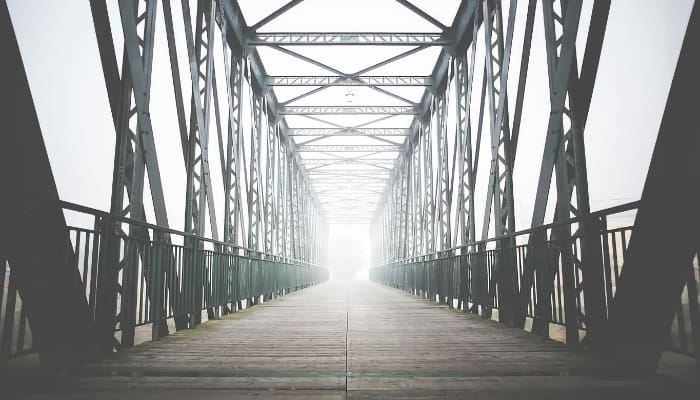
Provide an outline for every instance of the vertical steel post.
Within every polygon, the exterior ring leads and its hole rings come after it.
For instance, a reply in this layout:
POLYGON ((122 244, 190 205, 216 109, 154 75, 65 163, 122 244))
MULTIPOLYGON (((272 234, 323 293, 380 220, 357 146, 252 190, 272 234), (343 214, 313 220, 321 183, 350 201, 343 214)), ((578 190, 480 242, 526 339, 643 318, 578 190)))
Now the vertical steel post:
MULTIPOLYGON (((494 2, 493 9, 486 0, 483 4, 483 11, 485 27, 486 55, 487 90, 489 99, 489 124, 491 135, 491 160, 489 182, 482 234, 482 238, 488 238, 491 210, 493 206, 495 237, 501 237, 515 231, 512 171, 512 154, 510 144, 510 129, 508 111, 507 84, 514 23, 517 5, 512 0, 509 9, 508 31, 504 33, 501 5, 500 1, 494 2)), ((496 256, 489 297, 493 297, 498 282, 499 318, 510 325, 514 324, 517 283, 517 272, 510 253, 514 243, 511 238, 498 241, 496 256)), ((487 317, 491 311, 487 307, 487 317)))

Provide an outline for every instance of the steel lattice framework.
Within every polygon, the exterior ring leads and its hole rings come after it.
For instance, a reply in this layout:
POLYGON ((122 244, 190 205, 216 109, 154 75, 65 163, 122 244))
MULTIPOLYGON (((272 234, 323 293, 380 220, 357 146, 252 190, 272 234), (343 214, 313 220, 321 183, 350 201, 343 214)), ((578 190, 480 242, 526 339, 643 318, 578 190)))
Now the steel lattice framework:
MULTIPOLYGON (((147 307, 155 338, 167 334, 166 315, 174 316, 177 330, 198 325, 205 309, 213 319, 244 299, 250 304, 279 291, 279 282, 295 289, 323 280, 330 223, 362 223, 371 227, 372 278, 457 307, 490 317, 497 308, 499 320, 522 328, 530 316, 533 331, 547 337, 550 321, 565 326, 567 344, 574 348, 617 344, 628 361, 635 359, 636 343, 628 346, 619 332, 642 332, 634 304, 656 278, 663 280, 662 294, 677 301, 679 287, 695 288, 685 269, 697 255, 697 232, 656 219, 653 213, 669 212, 679 221, 687 212, 695 229, 698 222, 697 191, 669 183, 670 176, 697 183, 696 135, 675 133, 697 125, 686 99, 697 95, 698 10, 694 5, 641 203, 594 213, 590 210, 584 136, 610 8, 610 0, 594 0, 588 26, 581 24, 582 0, 541 0, 540 5, 544 27, 544 46, 548 80, 549 110, 530 229, 516 233, 514 179, 537 2, 528 0, 521 43, 515 43, 517 0, 462 0, 449 27, 407 0, 395 1, 434 27, 432 32, 261 32, 266 25, 304 1, 292 0, 250 26, 236 0, 182 0, 175 18, 171 0, 118 0, 119 17, 109 16, 106 0, 89 0, 116 139, 109 213, 60 203, 43 145, 28 86, 22 64, 11 23, 4 24, 12 70, 7 84, 28 123, 29 139, 15 138, 5 158, 38 165, 27 185, 14 176, 3 178, 3 186, 18 188, 13 210, 36 225, 35 206, 46 214, 48 254, 59 254, 70 269, 76 261, 62 207, 94 214, 94 271, 83 276, 49 274, 74 293, 68 319, 95 333, 99 354, 134 345, 135 329, 147 307), (185 172, 184 233, 171 229, 155 138, 166 134, 155 129, 151 116, 153 61, 159 20, 165 29, 178 138, 185 172), (344 71, 295 50, 306 46, 396 46, 402 51, 356 71, 344 71), (257 50, 260 46, 315 67, 323 74, 268 75, 257 50), (377 70, 435 46, 440 52, 431 74, 379 74, 377 70), (363 90, 386 100, 347 105, 312 101, 314 95, 335 90, 363 90), (645 257, 663 263, 654 252, 660 243, 682 255, 671 255, 678 273, 670 278, 649 272, 645 257), (627 244, 632 229, 608 230, 607 215, 639 208, 633 243, 627 244), (635 268, 626 277, 617 272, 617 251, 635 268), (123 30, 123 58, 118 60, 112 28, 123 30), (285 101, 277 99, 281 86, 303 88, 285 101), (401 88, 423 91, 419 101, 408 100, 401 88), (675 228, 686 234, 675 242, 665 236, 675 228), (584 49, 577 49, 577 33, 587 32, 584 49), (683 207, 675 207, 664 193, 673 192, 683 207), (511 71, 513 54, 520 54, 519 71, 511 71), (548 203, 555 207, 551 221, 546 219, 548 203), (219 165, 223 194, 213 188, 218 185, 219 165), (153 221, 147 221, 145 209, 153 209, 153 221), (616 329, 604 338, 607 322, 616 329), (576 53, 583 54, 580 71, 576 53), (183 32, 184 46, 175 39, 183 32), (623 244, 614 242, 621 231, 623 244)), ((33 249, 9 246, 0 259, 34 272, 47 269, 25 254, 33 249)), ((662 325, 677 312, 668 300, 651 334, 641 334, 646 344, 666 334, 662 325)), ((28 278, 24 288, 35 305, 44 287, 28 278)), ((659 348, 645 353, 645 366, 658 362, 659 348)), ((80 348, 81 329, 72 330, 71 348, 80 348)), ((23 221, 10 214, 11 227, 23 234, 23 221)), ((3 21, 11 19, 4 3, 3 21)), ((20 125, 11 113, 4 118, 20 125)))
POLYGON ((254 46, 297 45, 370 45, 374 46, 381 45, 413 45, 440 46, 447 45, 451 42, 441 34, 425 33, 380 33, 372 32, 368 33, 348 32, 338 32, 336 33, 257 33, 248 39, 248 44, 254 46))
POLYGON ((285 115, 353 115, 376 114, 403 115, 412 115, 416 114, 415 108, 411 106, 285 106, 280 110, 280 114, 285 115))
POLYGON ((291 128, 288 134, 290 136, 410 136, 410 129, 406 128, 325 128, 291 128))
POLYGON ((523 326, 526 315, 534 317, 534 330, 547 333, 554 300, 559 302, 560 321, 566 321, 566 341, 575 348, 581 344, 580 329, 587 329, 587 343, 599 341, 607 310, 602 293, 605 280, 602 262, 609 245, 593 234, 606 225, 590 215, 584 141, 584 132, 611 2, 594 1, 581 71, 576 66, 576 39, 582 10, 582 1, 541 1, 544 28, 544 44, 549 82, 550 111, 531 224, 534 233, 515 235, 513 180, 536 9, 536 1, 528 1, 522 46, 513 42, 517 1, 463 1, 447 36, 452 39, 439 58, 432 75, 433 84, 416 107, 410 135, 402 148, 372 221, 373 265, 379 266, 374 279, 413 290, 425 296, 451 304, 456 297, 460 305, 490 316, 492 308, 499 308, 499 319, 513 326, 523 326), (480 168, 488 170, 484 204, 476 204, 477 174, 480 168), (558 265, 545 271, 539 248, 552 248, 550 256, 558 260, 558 265), (552 222, 560 227, 542 230, 549 199, 556 205, 552 222), (520 70, 510 74, 511 54, 517 45, 521 55, 520 70), (508 83, 516 80, 516 93, 508 92, 508 83), (453 113, 456 127, 447 126, 448 115, 453 113), (485 52, 477 51, 477 42, 483 41, 485 52), (515 102, 509 102, 508 96, 515 96, 515 102), (477 215, 483 215, 478 226, 477 215))
POLYGON ((431 77, 425 76, 360 76, 350 77, 324 76, 273 76, 266 78, 265 83, 269 86, 432 86, 432 81, 431 77))
MULTIPOLYGON (((222 199, 215 199, 212 188, 210 165, 210 136, 218 135, 219 148, 214 150, 221 159, 224 194, 223 203, 223 242, 229 245, 218 250, 231 253, 236 248, 245 248, 251 257, 263 253, 310 263, 323 263, 326 225, 319 200, 311 188, 308 176, 301 166, 295 144, 287 138, 288 129, 284 121, 278 119, 276 98, 266 88, 266 76, 254 49, 246 47, 241 14, 237 4, 226 1, 203 0, 196 2, 196 10, 190 10, 189 2, 182 2, 184 28, 191 92, 189 122, 185 118, 185 100, 180 76, 170 0, 163 0, 162 5, 173 80, 173 87, 187 177, 185 221, 185 231, 195 236, 207 236, 219 241, 216 205, 222 199), (213 57, 222 57, 225 67, 218 85, 213 57), (226 91, 226 105, 220 106, 217 91, 226 91), (223 128, 218 120, 221 112, 229 123, 223 128), (250 125, 244 126, 244 112, 250 112, 250 125)), ((125 61, 119 76, 106 8, 103 2, 95 0, 91 2, 100 53, 117 135, 111 212, 115 214, 145 221, 143 209, 144 177, 147 172, 157 224, 165 229, 169 226, 161 180, 149 108, 155 22, 158 1, 119 1, 124 34, 125 61)), ((139 261, 139 249, 127 247, 121 256, 130 260, 112 260, 117 265, 139 261)), ((124 330, 118 341, 120 346, 133 345, 133 330, 124 330)), ((199 313, 192 310, 189 321, 179 320, 177 328, 199 324, 199 313)), ((135 315, 117 316, 117 323, 132 326, 135 315)), ((131 225, 127 236, 149 234, 131 225)), ((204 242, 189 238, 191 246, 203 248, 204 242)), ((186 272, 180 279, 189 280, 186 272)), ((126 289, 116 287, 120 294, 126 289)))

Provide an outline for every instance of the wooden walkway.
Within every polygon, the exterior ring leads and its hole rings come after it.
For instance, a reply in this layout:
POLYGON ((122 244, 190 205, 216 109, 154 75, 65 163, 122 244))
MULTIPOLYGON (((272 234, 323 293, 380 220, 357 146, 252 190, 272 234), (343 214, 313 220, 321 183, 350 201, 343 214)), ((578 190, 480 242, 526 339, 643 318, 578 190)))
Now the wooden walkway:
POLYGON ((368 283, 343 284, 331 282, 292 294, 215 321, 211 321, 196 329, 179 332, 161 341, 148 343, 115 355, 99 364, 86 367, 81 376, 51 389, 51 393, 33 393, 19 397, 35 399, 57 398, 64 399, 247 399, 251 398, 308 399, 436 399, 542 399, 671 398, 668 383, 662 379, 635 381, 597 377, 601 366, 588 356, 569 353, 560 343, 543 340, 533 335, 417 298, 401 291, 368 283))

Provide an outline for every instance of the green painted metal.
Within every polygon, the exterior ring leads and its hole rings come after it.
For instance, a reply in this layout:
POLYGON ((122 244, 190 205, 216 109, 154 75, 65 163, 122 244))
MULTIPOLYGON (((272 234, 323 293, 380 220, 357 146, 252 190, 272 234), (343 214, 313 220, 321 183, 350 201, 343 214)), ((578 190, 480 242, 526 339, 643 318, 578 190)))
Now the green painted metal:
MULTIPOLYGON (((94 219, 94 227, 67 227, 76 256, 75 265, 82 279, 85 298, 90 307, 93 327, 105 320, 118 321, 117 328, 109 331, 93 329, 95 343, 112 343, 112 350, 132 346, 132 341, 125 343, 120 340, 126 335, 131 336, 137 327, 151 326, 153 341, 167 335, 167 326, 161 322, 182 316, 190 321, 190 329, 198 324, 203 311, 207 310, 208 319, 214 319, 240 308, 242 301, 247 299, 247 306, 326 281, 329 277, 328 268, 258 251, 252 251, 225 243, 122 217, 62 201, 61 208, 90 216, 94 219), (111 263, 99 261, 114 259, 113 252, 124 253, 125 249, 137 250, 142 257, 125 258, 120 273, 114 273, 111 263), (114 286, 119 288, 115 308, 98 306, 114 302, 114 286), (148 235, 128 235, 131 226, 148 235), (116 309, 115 313, 106 316, 99 313, 108 309, 116 309)), ((6 319, 3 331, 10 332, 19 329, 22 337, 3 336, 1 358, 33 351, 31 340, 25 340, 26 318, 20 298, 11 286, 11 299, 18 299, 16 312, 14 303, 5 305, 12 313, 2 313, 6 319)), ((96 358, 109 353, 98 347, 94 352, 96 358)), ((4 269, 0 281, 7 279, 4 269)))

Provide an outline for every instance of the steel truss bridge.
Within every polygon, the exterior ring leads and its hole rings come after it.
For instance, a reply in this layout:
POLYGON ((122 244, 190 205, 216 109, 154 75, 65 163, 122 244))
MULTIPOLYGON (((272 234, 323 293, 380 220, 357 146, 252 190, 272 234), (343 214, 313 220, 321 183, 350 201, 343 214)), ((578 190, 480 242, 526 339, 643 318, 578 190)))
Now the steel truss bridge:
POLYGON ((611 1, 593 0, 590 20, 582 19, 582 0, 531 0, 518 9, 516 0, 462 0, 449 26, 407 0, 396 2, 433 27, 434 32, 267 32, 264 27, 305 2, 292 0, 251 26, 236 0, 184 0, 176 8, 171 0, 119 0, 119 16, 110 15, 106 0, 88 0, 115 134, 110 210, 98 210, 64 201, 59 197, 7 4, 1 1, 3 143, 0 147, 2 194, 1 280, 2 332, 0 350, 3 359, 38 351, 45 366, 71 369, 135 345, 138 329, 149 327, 153 341, 200 324, 203 318, 213 319, 328 280, 328 223, 365 223, 371 225, 372 280, 454 307, 550 338, 552 327, 561 327, 570 350, 587 350, 634 374, 653 373, 665 348, 699 357, 700 318, 697 289, 700 212, 697 106, 700 39, 700 12, 694 1, 640 200, 591 213, 586 162, 586 124, 608 24, 611 1), (524 112, 532 47, 545 48, 549 100, 549 114, 541 159, 534 208, 528 211, 530 229, 515 231, 514 169, 524 112), (175 216, 167 213, 162 171, 154 138, 167 133, 155 130, 150 106, 165 94, 175 99, 178 143, 186 173, 184 231, 170 228, 175 216), (341 71, 302 52, 310 46, 399 46, 406 50, 358 71, 341 71), (173 92, 156 94, 151 88, 156 27, 164 27, 173 92), (324 70, 325 74, 269 75, 259 51, 264 48, 324 70), (388 100, 385 104, 318 104, 312 97, 336 87, 368 90, 388 100), (437 46, 440 50, 430 75, 376 73, 381 68, 437 46), (478 170, 488 170, 485 202, 476 202, 478 170), (609 218, 628 212, 636 213, 634 225, 615 227, 609 218), (544 24, 544 44, 532 41, 537 10, 544 24), (221 168, 223 197, 215 197, 212 168, 221 168), (282 86, 305 90, 282 102, 275 91, 282 86), (89 226, 71 226, 65 218, 71 212, 91 221, 89 226), (419 100, 409 100, 397 86, 423 90, 419 100), (522 42, 514 41, 516 21, 525 21, 522 42), (123 33, 123 58, 112 35, 119 28, 123 33), (577 48, 577 34, 587 32, 584 48, 577 48), (332 142, 340 138, 360 139, 364 142, 332 142), (546 219, 548 205, 554 207, 552 220, 546 219), (214 69, 218 57, 225 69, 214 69))

